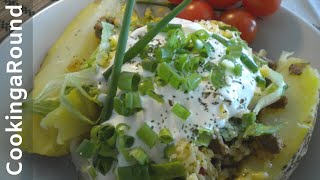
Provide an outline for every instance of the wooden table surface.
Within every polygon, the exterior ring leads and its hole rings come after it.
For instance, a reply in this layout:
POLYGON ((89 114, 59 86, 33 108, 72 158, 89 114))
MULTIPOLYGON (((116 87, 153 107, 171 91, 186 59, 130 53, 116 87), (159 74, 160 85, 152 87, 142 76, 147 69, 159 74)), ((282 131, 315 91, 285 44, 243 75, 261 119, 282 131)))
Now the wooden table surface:
POLYGON ((10 22, 12 18, 8 10, 5 9, 5 6, 12 5, 22 5, 23 15, 19 18, 25 21, 39 11, 44 8, 56 1, 60 1, 58 0, 1 0, 0 3, 0 43, 10 32, 10 22))

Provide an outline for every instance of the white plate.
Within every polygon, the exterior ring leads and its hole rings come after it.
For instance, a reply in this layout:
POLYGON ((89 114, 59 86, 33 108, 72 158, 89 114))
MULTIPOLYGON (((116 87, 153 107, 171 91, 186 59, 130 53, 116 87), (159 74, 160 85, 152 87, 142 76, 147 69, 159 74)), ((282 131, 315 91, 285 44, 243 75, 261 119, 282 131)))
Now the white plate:
MULTIPOLYGON (((257 50, 263 48, 267 50, 270 58, 277 59, 283 50, 295 52, 295 56, 302 57, 309 60, 315 68, 320 68, 320 32, 310 25, 302 20, 287 9, 283 8, 274 15, 259 22, 259 30, 258 37, 252 47, 257 50)), ((23 25, 23 52, 24 84, 25 88, 30 90, 32 87, 32 76, 39 66, 47 51, 63 31, 66 26, 75 16, 84 7, 93 0, 78 0, 76 4, 74 0, 63 0, 50 6, 35 16, 23 25)), ((9 76, 5 73, 6 63, 10 59, 9 50, 11 47, 7 38, 0 46, 0 82, 1 86, 0 93, 0 111, 2 120, 0 122, 0 143, 0 179, 7 179, 5 180, 17 179, 30 180, 28 179, 45 180, 67 180, 78 179, 75 171, 68 157, 52 158, 47 158, 36 156, 32 156, 24 154, 23 165, 24 170, 21 176, 9 176, 5 169, 5 165, 9 158, 9 152, 12 147, 9 143, 9 134, 4 132, 4 128, 9 126, 8 122, 3 119, 8 111, 10 101, 9 96, 9 76)), ((317 123, 308 152, 291 178, 296 179, 312 180, 316 177, 320 177, 320 172, 318 168, 320 164, 320 157, 318 153, 320 152, 320 130, 319 123, 317 123)), ((292 136, 295 136, 293 131, 292 136)))

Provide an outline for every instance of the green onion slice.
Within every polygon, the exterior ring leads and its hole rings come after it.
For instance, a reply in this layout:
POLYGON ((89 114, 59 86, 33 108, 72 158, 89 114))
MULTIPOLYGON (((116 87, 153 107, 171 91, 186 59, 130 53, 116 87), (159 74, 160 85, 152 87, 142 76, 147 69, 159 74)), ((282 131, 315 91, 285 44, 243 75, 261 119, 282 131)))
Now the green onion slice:
POLYGON ((146 94, 150 97, 158 102, 163 104, 164 102, 163 96, 158 94, 153 91, 149 90, 149 92, 148 90, 146 94))
POLYGON ((189 92, 194 90, 198 87, 201 82, 202 78, 199 74, 195 73, 191 74, 186 80, 186 90, 189 92))
POLYGON ((212 66, 211 72, 210 76, 211 82, 215 88, 221 88, 227 85, 226 83, 225 76, 225 67, 223 66, 219 66, 215 64, 211 64, 212 66))
POLYGON ((147 154, 142 148, 138 147, 139 148, 135 148, 130 151, 129 154, 131 156, 136 160, 137 160, 138 163, 142 165, 149 163, 149 161, 150 161, 148 156, 147 154))
POLYGON ((174 114, 180 118, 185 121, 185 120, 189 119, 188 118, 191 114, 191 112, 185 108, 185 107, 178 103, 176 103, 171 110, 174 114))
POLYGON ((117 179, 120 180, 151 180, 149 173, 149 167, 145 165, 135 165, 131 166, 123 167, 118 167, 117 172, 117 179))
POLYGON ((146 78, 144 79, 140 82, 140 83, 138 87, 139 91, 142 95, 146 95, 149 90, 152 90, 150 91, 154 90, 153 82, 151 78, 146 78))
POLYGON ((114 159, 109 157, 105 157, 97 155, 98 156, 94 156, 92 161, 93 165, 93 167, 99 171, 102 175, 106 175, 112 167, 114 159))
POLYGON ((116 126, 116 131, 120 136, 123 135, 130 130, 130 126, 125 123, 121 123, 116 126))
POLYGON ((154 60, 149 60, 151 59, 147 58, 143 60, 142 60, 141 64, 143 69, 147 71, 154 72, 155 72, 158 64, 158 61, 154 60))
POLYGON ((240 58, 242 55, 242 51, 243 47, 240 45, 232 45, 228 46, 226 51, 227 55, 229 55, 231 57, 236 58, 240 58))
POLYGON ((212 34, 212 37, 218 41, 222 44, 227 47, 231 45, 231 42, 229 40, 222 36, 217 34, 212 34))
POLYGON ((198 136, 196 140, 195 139, 195 143, 199 145, 199 146, 203 146, 208 147, 208 146, 213 138, 213 132, 209 130, 204 128, 200 128, 198 131, 198 136))
POLYGON ((165 128, 163 130, 162 128, 159 134, 159 138, 162 143, 167 144, 171 143, 173 141, 173 137, 169 129, 165 128))
POLYGON ((136 134, 138 137, 140 139, 147 145, 151 148, 157 143, 158 139, 158 136, 145 122, 142 127, 136 132, 136 134))
POLYGON ((173 161, 175 162, 171 162, 160 164, 151 164, 150 167, 150 173, 154 180, 155 179, 172 179, 180 177, 185 177, 187 174, 187 172, 182 162, 178 161, 173 161))
POLYGON ((76 151, 81 157, 86 158, 87 158, 87 159, 92 157, 95 152, 96 148, 95 143, 92 142, 86 139, 84 139, 77 149, 76 151))
POLYGON ((242 65, 238 64, 235 64, 235 66, 233 70, 233 73, 237 76, 241 76, 242 74, 242 65))
POLYGON ((256 73, 258 71, 258 67, 256 63, 255 63, 253 59, 252 59, 248 56, 244 54, 243 53, 241 57, 240 58, 240 59, 245 66, 254 73, 256 73))
POLYGON ((123 71, 125 72, 121 72, 119 79, 118 85, 119 89, 127 91, 137 91, 138 89, 138 85, 140 81, 141 77, 140 76, 138 73, 129 72, 123 71))
POLYGON ((176 149, 175 145, 173 144, 169 144, 171 145, 167 145, 164 150, 164 156, 166 159, 170 159, 171 156, 175 153, 176 149))

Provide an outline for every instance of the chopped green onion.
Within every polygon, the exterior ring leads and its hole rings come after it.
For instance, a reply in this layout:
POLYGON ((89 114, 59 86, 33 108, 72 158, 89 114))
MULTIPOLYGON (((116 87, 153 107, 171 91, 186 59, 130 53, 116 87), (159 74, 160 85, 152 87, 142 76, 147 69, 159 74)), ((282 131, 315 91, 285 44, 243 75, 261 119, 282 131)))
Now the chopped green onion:
POLYGON ((186 79, 186 83, 185 86, 187 87, 185 87, 188 92, 195 90, 199 85, 200 84, 202 79, 201 75, 197 74, 198 73, 194 73, 192 74, 186 79))
POLYGON ((175 68, 179 71, 182 71, 183 70, 185 65, 188 61, 189 57, 188 54, 184 54, 177 56, 177 57, 174 62, 174 64, 175 68))
POLYGON ((115 133, 115 127, 109 124, 103 124, 105 125, 100 125, 94 126, 91 130, 90 135, 91 133, 91 140, 95 141, 104 142, 113 137, 115 133))
POLYGON ((220 30, 227 30, 234 31, 238 31, 238 29, 236 27, 227 25, 222 25, 224 26, 219 26, 220 30))
POLYGON ((204 42, 204 46, 199 52, 199 54, 203 57, 207 58, 207 57, 211 56, 211 55, 215 50, 211 43, 210 42, 206 42, 205 44, 204 42))
POLYGON ((102 175, 106 175, 112 167, 113 163, 113 158, 108 157, 104 157, 98 155, 93 157, 93 167, 99 171, 102 175))
POLYGON ((233 70, 233 73, 237 76, 241 76, 242 74, 242 65, 238 64, 235 64, 235 66, 233 70))
POLYGON ((179 89, 180 86, 184 80, 181 76, 174 72, 171 77, 169 83, 173 88, 178 89, 179 89))
POLYGON ((124 103, 125 107, 126 108, 133 111, 137 111, 136 112, 141 110, 142 108, 140 97, 138 93, 136 92, 128 92, 123 95, 125 95, 124 99, 124 103))
POLYGON ((177 49, 183 46, 185 41, 185 37, 184 32, 180 29, 173 29, 175 30, 170 30, 168 33, 168 37, 167 41, 166 46, 171 49, 177 49))
POLYGON ((150 161, 148 156, 145 151, 142 148, 138 147, 140 148, 136 148, 130 151, 129 154, 131 156, 136 160, 137 160, 138 163, 142 165, 149 163, 149 161, 150 161))
POLYGON ((158 64, 158 61, 154 60, 150 60, 149 58, 145 58, 147 59, 142 60, 141 64, 144 70, 152 72, 155 72, 158 64))
POLYGON ((140 98, 139 93, 135 92, 128 92, 118 97, 116 97, 114 103, 115 103, 114 106, 116 112, 121 115, 126 116, 130 116, 137 112, 141 111, 142 109, 142 107, 140 98))
POLYGON ((196 144, 200 146, 203 146, 208 147, 208 146, 213 138, 213 132, 207 129, 201 128, 199 130, 197 139, 195 141, 196 144))
POLYGON ((156 60, 160 62, 166 62, 171 61, 172 58, 174 54, 172 49, 170 49, 166 47, 160 47, 156 49, 156 60))
POLYGON ((244 128, 246 128, 251 125, 255 124, 256 120, 256 116, 255 114, 251 112, 252 113, 249 113, 243 114, 242 118, 242 122, 241 126, 244 128))
POLYGON ((115 159, 117 158, 118 152, 116 149, 111 147, 107 144, 104 143, 100 145, 98 152, 99 155, 105 157, 109 157, 115 159))
POLYGON ((161 80, 162 80, 167 83, 171 78, 172 75, 174 71, 173 70, 170 66, 170 65, 164 62, 162 63, 160 63, 157 68, 157 76, 161 78, 161 80))
POLYGON ((92 142, 86 139, 84 139, 77 149, 76 151, 81 157, 86 158, 87 158, 87 159, 92 157, 95 152, 96 148, 95 143, 92 142))
POLYGON ((240 59, 245 66, 254 73, 256 73, 258 71, 258 67, 254 61, 253 59, 252 59, 248 56, 244 54, 242 54, 242 57, 241 55, 240 59))
POLYGON ((142 95, 146 95, 147 91, 152 90, 150 91, 154 90, 153 82, 151 78, 146 78, 142 80, 138 87, 139 91, 142 95))
POLYGON ((232 45, 228 46, 226 51, 227 55, 229 55, 231 57, 236 58, 240 58, 242 55, 242 49, 243 49, 241 45, 232 45))
POLYGON ((220 35, 216 34, 212 34, 212 37, 218 41, 222 44, 227 47, 231 45, 231 42, 224 37, 220 35))
POLYGON ((135 141, 134 137, 132 136, 125 135, 122 137, 124 142, 125 148, 129 148, 132 147, 135 141))
MULTIPOLYGON (((126 4, 125 14, 124 14, 122 26, 116 50, 116 52, 114 60, 114 64, 112 70, 111 78, 109 86, 108 93, 106 100, 106 102, 102 110, 100 117, 100 122, 108 121, 112 114, 115 96, 116 96, 119 79, 119 77, 124 60, 126 47, 130 28, 131 18, 133 11, 135 3, 135 0, 128 0, 126 4)), ((140 51, 134 56, 135 57, 140 51)), ((143 45, 142 49, 145 47, 143 45)), ((106 80, 108 79, 107 77, 106 80)))
POLYGON ((265 87, 266 89, 266 82, 265 78, 261 77, 262 76, 257 76, 255 79, 257 83, 257 86, 264 89, 265 87))
POLYGON ((172 142, 173 141, 173 137, 169 129, 165 128, 163 130, 162 128, 159 134, 159 138, 162 143, 168 144, 172 142))
POLYGON ((145 122, 142 127, 136 132, 136 134, 139 138, 140 139, 147 145, 151 148, 157 143, 158 139, 158 136, 145 122))
POLYGON ((130 126, 124 123, 121 123, 116 126, 116 131, 118 134, 118 135, 122 136, 123 135, 130 130, 130 126))
POLYGON ((227 85, 226 83, 225 76, 225 67, 223 66, 219 66, 215 64, 212 64, 213 66, 211 70, 211 72, 210 76, 211 82, 215 88, 221 88, 227 85))
POLYGON ((172 179, 180 177, 185 177, 187 174, 187 172, 182 162, 178 161, 173 161, 175 162, 171 162, 160 164, 151 164, 150 167, 150 173, 151 177, 154 177, 151 179, 172 179))
MULTIPOLYGON (((129 61, 138 55, 140 51, 144 49, 151 40, 160 32, 165 28, 167 24, 181 12, 187 5, 191 3, 192 0, 185 0, 181 3, 175 8, 166 16, 159 22, 153 27, 155 28, 150 29, 146 35, 145 35, 135 44, 127 51, 124 58, 124 62, 128 62, 129 61)), ((104 78, 107 80, 109 77, 111 73, 111 68, 108 69, 108 70, 103 73, 104 78)), ((126 16, 125 15, 124 19, 131 19, 126 16)))
POLYGON ((164 150, 164 157, 168 159, 170 159, 171 156, 175 153, 176 149, 175 145, 173 144, 169 144, 171 145, 167 145, 164 150))
POLYGON ((167 24, 183 10, 192 0, 185 0, 182 2, 175 8, 166 16, 151 29, 149 30, 147 34, 142 37, 138 42, 127 51, 125 58, 125 62, 126 62, 134 58, 150 41, 160 32, 165 28, 167 24))
POLYGON ((180 118, 185 121, 185 120, 189 119, 188 118, 191 114, 191 112, 185 108, 185 107, 178 103, 176 103, 171 110, 174 114, 180 118))
POLYGON ((97 175, 97 173, 94 167, 92 166, 91 166, 87 168, 86 171, 88 174, 92 179, 96 179, 97 175))
POLYGON ((192 39, 193 46, 195 49, 200 50, 204 47, 204 43, 195 35, 193 35, 195 34, 191 35, 191 41, 192 39))
POLYGON ((213 62, 207 62, 204 66, 204 70, 207 71, 211 71, 215 65, 213 62))
MULTIPOLYGON (((165 28, 160 31, 163 32, 167 32, 174 29, 178 29, 182 28, 182 25, 180 24, 167 24, 165 28)), ((156 26, 156 23, 151 23, 147 24, 147 30, 149 31, 156 26)))
POLYGON ((151 180, 149 173, 149 167, 147 166, 138 165, 134 165, 132 166, 122 167, 118 167, 117 170, 117 179, 120 180, 151 180))
POLYGON ((206 30, 202 29, 197 31, 194 33, 201 41, 206 41, 210 36, 210 35, 206 30))
POLYGON ((163 96, 158 94, 153 91, 149 90, 149 92, 148 90, 146 94, 150 97, 158 102, 163 104, 164 102, 163 96))
POLYGON ((137 91, 138 89, 138 85, 140 81, 141 77, 140 76, 138 73, 129 72, 123 71, 125 72, 121 72, 119 79, 118 85, 119 89, 127 91, 137 91))

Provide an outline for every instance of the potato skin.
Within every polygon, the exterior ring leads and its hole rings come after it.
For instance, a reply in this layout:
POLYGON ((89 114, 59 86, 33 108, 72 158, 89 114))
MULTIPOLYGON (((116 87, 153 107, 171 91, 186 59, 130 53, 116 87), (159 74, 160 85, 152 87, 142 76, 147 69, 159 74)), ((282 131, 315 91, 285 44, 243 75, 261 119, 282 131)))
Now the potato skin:
POLYGON ((308 64, 300 75, 290 74, 289 68, 292 64, 301 63, 306 63, 305 60, 294 58, 284 58, 278 64, 277 71, 281 73, 289 87, 285 94, 288 99, 288 103, 285 109, 278 109, 266 108, 259 114, 260 120, 265 123, 270 124, 285 123, 278 133, 283 140, 285 145, 284 149, 281 152, 270 157, 265 157, 261 158, 251 157, 248 160, 244 161, 239 169, 238 180, 247 179, 257 179, 254 178, 257 174, 265 176, 260 179, 288 179, 299 163, 302 157, 306 154, 308 147, 316 121, 317 113, 317 109, 319 101, 320 78, 317 70, 313 68, 308 64), (303 97, 299 95, 303 93, 303 97))

